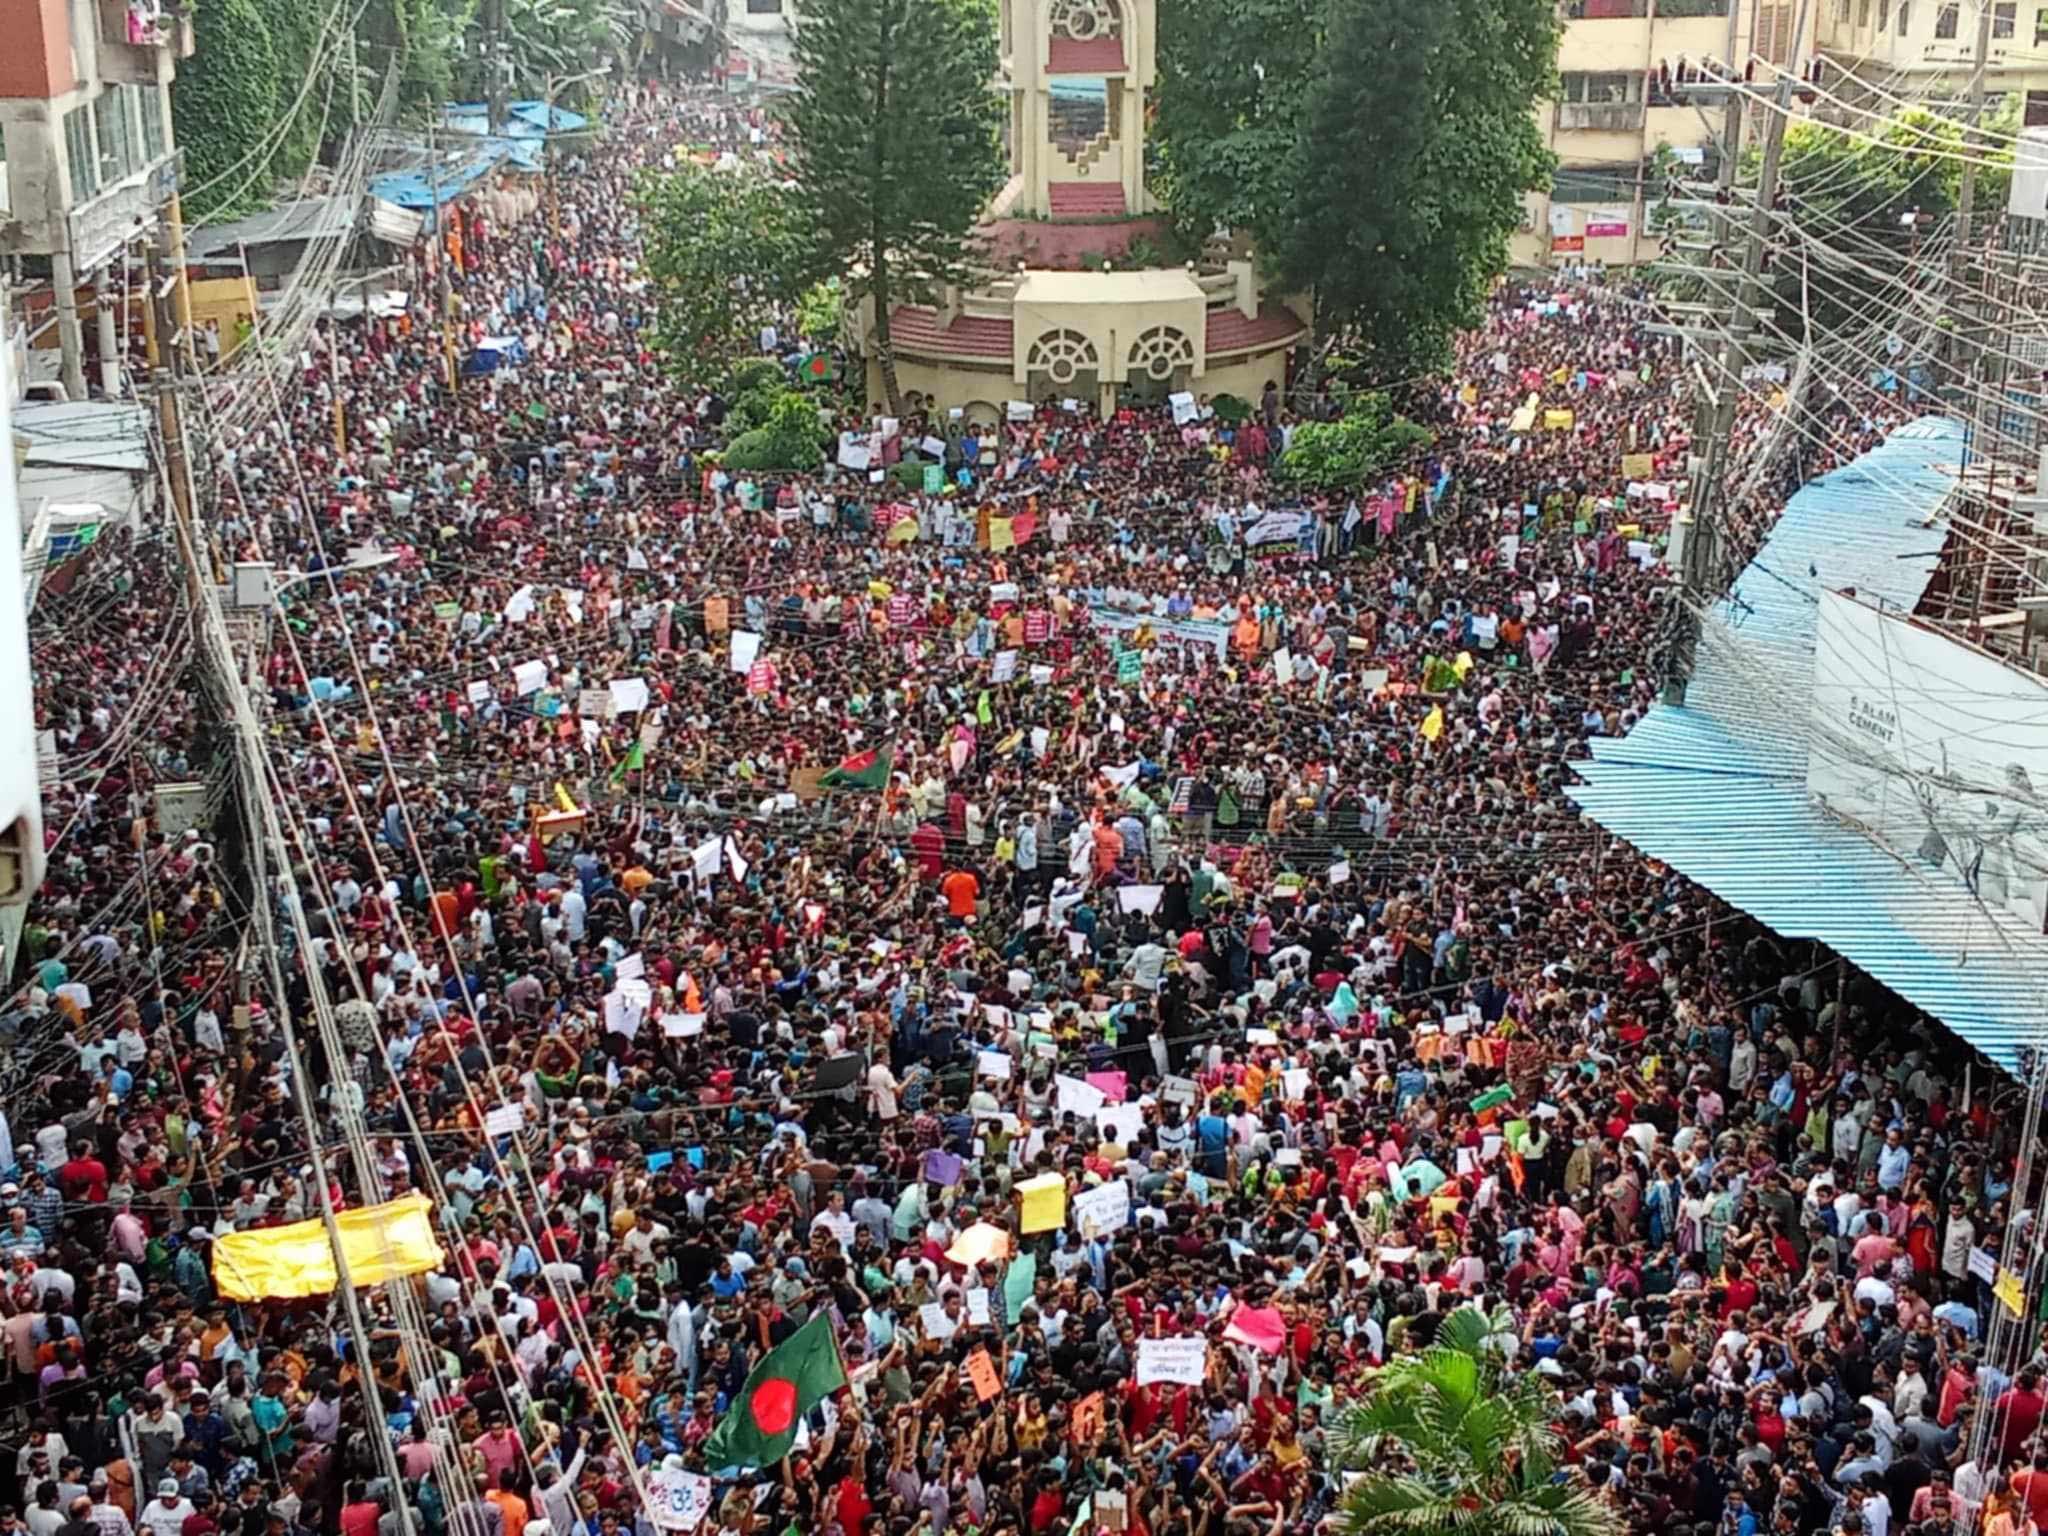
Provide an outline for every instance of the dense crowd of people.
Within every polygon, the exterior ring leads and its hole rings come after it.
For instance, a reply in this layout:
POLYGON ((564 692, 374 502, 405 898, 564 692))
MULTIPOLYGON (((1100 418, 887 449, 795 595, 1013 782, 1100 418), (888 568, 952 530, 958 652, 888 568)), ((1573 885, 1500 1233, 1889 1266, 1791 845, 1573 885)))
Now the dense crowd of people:
MULTIPOLYGON (((1653 701, 1668 624, 1662 527, 1689 448, 1684 373, 1629 292, 1503 286, 1449 375, 1408 402, 1434 441, 1355 495, 1297 491, 1274 470, 1297 419, 1276 390, 1239 426, 1145 402, 990 422, 843 400, 837 427, 881 449, 944 439, 943 491, 842 469, 764 476, 720 467, 729 399, 677 381, 656 349, 633 185, 683 145, 754 154, 761 117, 729 101, 647 85, 612 103, 606 137, 559 171, 557 207, 502 219, 472 201, 450 273, 463 344, 516 335, 525 360, 447 387, 430 271, 405 315, 329 326, 295 394, 207 454, 219 552, 297 572, 260 668, 286 846, 254 885, 228 831, 160 832, 151 790, 204 775, 218 732, 137 636, 188 632, 176 565, 158 542, 96 548, 37 633, 38 704, 66 767, 49 807, 55 848, 9 1013, 0 1318, 19 1423, 11 1529, 43 1536, 391 1535, 594 1536, 652 1527, 655 1483, 711 1475, 707 1533, 1063 1532, 1092 1526, 1175 1536, 1316 1530, 1342 1501, 1339 1426, 1379 1363, 1432 1343, 1458 1307, 1497 1313, 1509 1368, 1553 1387, 1563 1471, 1642 1530, 1918 1533, 1981 1519, 1999 1536, 2048 1518, 2040 1356, 2030 1334, 1988 1353, 1998 1306, 1978 1263, 2015 1227, 2017 1131, 1944 1033, 1804 946, 1786 945, 1579 819, 1560 792, 1590 738, 1625 733, 1653 701), (328 1299, 230 1301, 210 1266, 220 1239, 419 1192, 432 1202, 444 1264, 366 1295, 360 1335, 328 1299), (848 1374, 778 1465, 718 1466, 705 1445, 764 1353, 822 1314, 848 1374), (1198 1381, 1139 1380, 1143 1341, 1206 1338, 1198 1381), (283 948, 283 996, 249 950, 266 907, 283 948), (1019 1193, 1059 1185, 1050 1225, 1019 1193)), ((1753 543, 1785 485, 1874 445, 1894 417, 1832 413, 1746 510, 1753 543)))

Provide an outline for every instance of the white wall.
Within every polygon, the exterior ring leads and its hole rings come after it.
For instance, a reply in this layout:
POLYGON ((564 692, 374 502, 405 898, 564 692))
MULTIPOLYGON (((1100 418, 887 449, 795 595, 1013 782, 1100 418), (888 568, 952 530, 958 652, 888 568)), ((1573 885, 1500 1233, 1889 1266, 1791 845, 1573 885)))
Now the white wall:
POLYGON ((1818 618, 1807 787, 1833 811, 1864 825, 1925 877, 1962 881, 1989 908, 2037 934, 2048 931, 2048 685, 1946 636, 1837 593, 1825 593, 1818 618))

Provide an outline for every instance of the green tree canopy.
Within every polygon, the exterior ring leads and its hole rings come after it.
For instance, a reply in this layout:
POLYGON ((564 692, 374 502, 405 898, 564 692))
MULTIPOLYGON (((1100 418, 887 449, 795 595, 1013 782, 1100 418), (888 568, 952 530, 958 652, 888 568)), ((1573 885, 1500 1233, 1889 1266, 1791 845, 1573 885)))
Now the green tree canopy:
POLYGON ((808 254, 791 194, 783 185, 753 171, 719 172, 690 163, 672 172, 650 174, 640 185, 639 196, 646 219, 649 268, 661 302, 656 339, 675 370, 694 385, 721 378, 733 353, 753 350, 760 331, 802 294, 801 269, 808 254))
POLYGON ((1283 230, 1300 182, 1309 97, 1324 68, 1321 57, 1332 0, 1176 0, 1160 9, 1158 60, 1162 85, 1151 143, 1158 159, 1152 181, 1186 236, 1200 240, 1217 228, 1246 231, 1266 245, 1283 230))
POLYGON ((925 290, 963 275, 968 235, 1006 173, 1000 146, 1003 100, 990 86, 999 60, 996 19, 990 0, 807 0, 795 25, 799 84, 787 110, 797 202, 810 240, 810 277, 846 274, 856 293, 872 295, 876 312, 874 341, 889 404, 901 408, 888 313, 903 291, 925 290))
POLYGON ((1446 1315, 1434 1346, 1415 1356, 1397 1357, 1370 1377, 1370 1396, 1341 1420, 1335 1444, 1338 1466, 1362 1474, 1345 1495, 1342 1519, 1351 1536, 1621 1536, 1626 1525, 1617 1511, 1575 1481, 1560 1481, 1559 1438, 1552 1428, 1553 1396, 1534 1373, 1507 1376, 1501 1346, 1514 1347, 1517 1332, 1505 1307, 1491 1317, 1465 1306, 1446 1315))
POLYGON ((1162 18, 1162 95, 1158 120, 1160 186, 1183 230, 1203 234, 1217 226, 1248 231, 1283 286, 1313 293, 1319 334, 1353 333, 1374 374, 1387 380, 1437 364, 1454 333, 1476 322, 1489 282, 1504 267, 1526 192, 1546 186, 1554 163, 1535 120, 1536 103, 1554 89, 1558 24, 1552 0, 1435 0, 1423 7, 1400 0, 1186 0, 1162 18))
MULTIPOLYGON (((1778 328, 1798 337, 1803 305, 1809 305, 1813 327, 1823 330, 1869 323, 1872 300, 1914 261, 1921 241, 1957 208, 1966 151, 1992 162, 1979 170, 1974 207, 1994 218, 2006 201, 2018 108, 2016 96, 2005 112, 1987 122, 1990 140, 1971 150, 1961 121, 1914 108, 1857 137, 1833 125, 1802 119, 1788 125, 1780 171, 1780 207, 1796 225, 1798 238, 1786 237, 1772 273, 1778 328), (1907 218, 1916 211, 1921 217, 1917 229, 1907 218)), ((1745 167, 1753 178, 1758 156, 1752 149, 1745 167)))
POLYGON ((1273 254, 1287 286, 1310 290, 1323 328, 1356 330, 1382 379, 1439 366, 1455 334, 1478 323, 1489 284, 1506 266, 1511 236, 1520 226, 1525 192, 1547 185, 1554 163, 1533 115, 1537 100, 1553 89, 1559 24, 1551 0, 1440 0, 1420 8, 1393 0, 1339 0, 1324 73, 1311 96, 1306 123, 1305 174, 1273 254))
POLYGON ((1301 487, 1330 491, 1355 491, 1389 473, 1411 450, 1431 444, 1434 434, 1404 417, 1393 414, 1383 394, 1370 393, 1357 399, 1343 418, 1329 422, 1309 422, 1296 426, 1288 447, 1276 466, 1279 478, 1301 487))

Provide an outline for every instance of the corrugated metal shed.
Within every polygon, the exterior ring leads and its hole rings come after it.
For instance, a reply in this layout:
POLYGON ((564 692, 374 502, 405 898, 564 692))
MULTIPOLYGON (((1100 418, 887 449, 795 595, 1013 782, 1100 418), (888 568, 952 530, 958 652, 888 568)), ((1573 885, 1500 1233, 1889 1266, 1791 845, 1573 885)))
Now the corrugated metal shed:
POLYGON ((1816 807, 1806 789, 1808 731, 1819 592, 1852 588, 1868 600, 1911 611, 1935 568, 1965 434, 1960 423, 1929 418, 1902 428, 1875 451, 1803 488, 1708 625, 1685 706, 1656 706, 1626 738, 1598 740, 1569 795, 1591 819, 1786 936, 1819 940, 2010 1069, 2017 1069, 2020 1049, 2048 1034, 2048 940, 1989 915, 1956 878, 1904 858, 1816 807))

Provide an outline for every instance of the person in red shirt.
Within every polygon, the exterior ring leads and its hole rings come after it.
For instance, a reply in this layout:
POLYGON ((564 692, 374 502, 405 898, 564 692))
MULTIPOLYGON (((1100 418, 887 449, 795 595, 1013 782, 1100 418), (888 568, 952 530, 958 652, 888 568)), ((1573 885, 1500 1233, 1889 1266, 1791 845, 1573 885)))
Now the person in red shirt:
POLYGON ((67 1201, 100 1203, 106 1201, 109 1176, 106 1166, 99 1158, 92 1142, 81 1140, 73 1144, 72 1158, 57 1171, 61 1192, 67 1201))
POLYGON ((340 1512, 339 1525, 340 1536, 375 1536, 382 1510, 380 1504, 368 1498, 366 1485, 358 1479, 347 1484, 346 1500, 340 1512))
POLYGON ((222 1529, 215 1514, 214 1497, 210 1491, 201 1490, 190 1495, 194 1511, 186 1517, 180 1529, 180 1536, 213 1536, 222 1529))
POLYGON ((2017 1457, 2040 1423, 2044 1409, 2048 1404, 2041 1391, 2041 1373, 2038 1368, 2030 1366, 2020 1372, 2015 1386, 2007 1390, 1996 1402, 1993 1423, 2003 1425, 2000 1455, 2008 1460, 2017 1457))
POLYGON ((1738 1311, 1746 1313, 1756 1305, 1759 1293, 1756 1283, 1748 1278, 1738 1262, 1730 1261, 1724 1268, 1724 1294, 1720 1312, 1721 1319, 1725 1321, 1738 1311))
POLYGON ((920 824, 913 832, 909 841, 922 878, 934 882, 939 880, 943 872, 944 836, 937 822, 927 821, 920 824))

